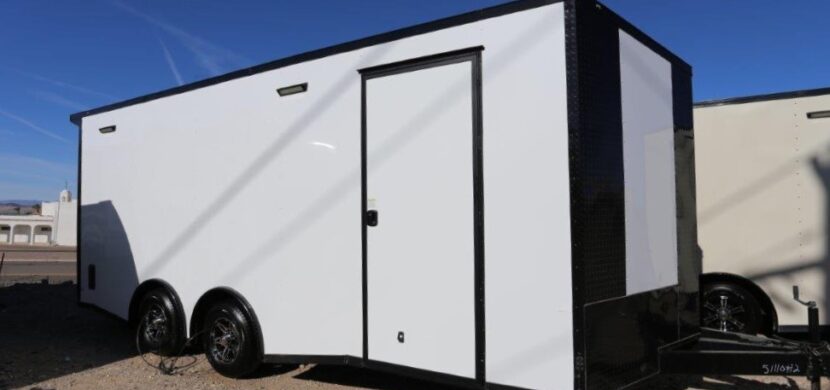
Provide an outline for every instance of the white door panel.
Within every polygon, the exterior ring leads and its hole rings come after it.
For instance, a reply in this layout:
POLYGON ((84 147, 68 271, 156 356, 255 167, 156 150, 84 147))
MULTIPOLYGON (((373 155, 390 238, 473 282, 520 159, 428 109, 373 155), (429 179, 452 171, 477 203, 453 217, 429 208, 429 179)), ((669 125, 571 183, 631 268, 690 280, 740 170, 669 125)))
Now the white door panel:
POLYGON ((626 279, 626 294, 629 295, 678 284, 677 226, 675 179, 674 131, 671 63, 626 33, 619 31, 620 45, 621 100, 623 125, 623 149, 625 189, 626 279))
POLYGON ((466 61, 367 79, 366 86, 367 209, 378 211, 378 225, 367 227, 367 268, 368 354, 370 359, 468 377, 475 377, 475 353, 473 124, 472 61, 466 61))

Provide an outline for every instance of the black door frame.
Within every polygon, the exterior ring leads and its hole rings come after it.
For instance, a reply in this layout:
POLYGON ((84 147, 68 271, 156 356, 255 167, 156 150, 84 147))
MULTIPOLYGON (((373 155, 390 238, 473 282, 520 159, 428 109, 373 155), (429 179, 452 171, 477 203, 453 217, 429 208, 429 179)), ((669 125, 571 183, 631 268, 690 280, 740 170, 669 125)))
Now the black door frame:
POLYGON ((475 343, 475 377, 478 382, 485 383, 485 377, 484 256, 484 215, 483 192, 483 161, 481 52, 485 48, 478 46, 366 68, 359 70, 361 77, 361 195, 362 269, 363 325, 363 359, 369 362, 368 339, 367 231, 367 158, 366 141, 367 129, 366 82, 370 79, 470 61, 472 67, 471 75, 472 94, 473 194, 474 216, 474 291, 475 303, 474 309, 475 343))

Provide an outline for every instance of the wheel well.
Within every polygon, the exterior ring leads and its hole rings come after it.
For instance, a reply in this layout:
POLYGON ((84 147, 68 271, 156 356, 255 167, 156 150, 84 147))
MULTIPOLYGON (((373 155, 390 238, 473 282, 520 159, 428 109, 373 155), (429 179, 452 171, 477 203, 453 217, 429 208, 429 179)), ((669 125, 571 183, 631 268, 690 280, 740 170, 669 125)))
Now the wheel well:
MULTIPOLYGON (((742 276, 728 273, 707 273, 701 275, 700 280, 701 286, 716 283, 729 283, 737 285, 747 290, 756 298, 760 305, 764 315, 769 321, 764 333, 771 335, 778 332, 778 323, 777 312, 774 305, 768 295, 754 282, 742 276)), ((701 294, 703 289, 701 287, 701 294)))
POLYGON ((261 328, 257 317, 252 307, 246 299, 239 293, 235 290, 228 287, 219 287, 208 291, 198 300, 193 310, 190 325, 190 337, 195 338, 196 345, 200 345, 198 336, 199 328, 203 322, 206 314, 214 304, 224 300, 232 300, 237 302, 243 310, 253 325, 257 340, 259 359, 261 360, 264 355, 264 343, 261 328))
POLYGON ((138 313, 142 299, 148 292, 157 288, 161 288, 166 290, 172 298, 177 314, 181 320, 182 325, 180 330, 184 336, 185 334, 187 317, 184 314, 184 310, 178 295, 171 285, 162 280, 156 279, 152 279, 144 282, 136 288, 130 301, 128 312, 128 321, 131 325, 135 325, 138 321, 139 313, 138 313))

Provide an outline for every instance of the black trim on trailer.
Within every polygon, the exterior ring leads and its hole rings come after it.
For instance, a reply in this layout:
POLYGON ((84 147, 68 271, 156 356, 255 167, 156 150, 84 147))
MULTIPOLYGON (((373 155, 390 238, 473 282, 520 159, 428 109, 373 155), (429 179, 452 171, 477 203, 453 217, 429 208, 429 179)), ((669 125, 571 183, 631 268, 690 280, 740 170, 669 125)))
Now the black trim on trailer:
POLYGON ((263 362, 271 364, 312 364, 343 365, 357 368, 373 370, 449 385, 465 388, 478 389, 483 388, 497 390, 524 390, 526 388, 498 384, 489 382, 483 383, 475 379, 457 376, 450 374, 381 362, 349 355, 296 355, 270 354, 264 356, 263 362))
MULTIPOLYGON (((625 279, 624 200, 621 88, 619 56, 619 31, 626 33, 670 63, 672 67, 672 81, 686 81, 691 75, 691 67, 685 62, 616 14, 595 1, 569 0, 565 2, 565 23, 568 117, 568 137, 570 181, 574 370, 574 389, 614 388, 625 387, 659 372, 657 349, 690 335, 682 326, 697 320, 679 317, 678 312, 698 310, 686 300, 697 297, 697 285, 682 277, 691 270, 679 270, 679 285, 627 296, 625 279), (616 329, 637 326, 639 336, 621 340, 616 329), (626 314, 635 309, 644 316, 639 322, 626 314), (676 307, 676 311, 660 309, 676 307), (659 335, 653 338, 644 335, 659 335)), ((675 125, 691 123, 691 100, 684 95, 691 90, 683 88, 673 98, 683 97, 672 108, 675 125)))
POLYGON ((396 30, 291 56, 210 78, 123 101, 93 109, 72 114, 69 120, 80 126, 82 117, 89 116, 162 98, 248 76, 296 64, 360 49, 371 46, 461 25, 518 12, 564 1, 565 0, 521 0, 506 3, 396 30))
POLYGON ((476 333, 475 337, 476 349, 476 377, 484 384, 486 380, 486 354, 485 313, 485 268, 484 227, 485 221, 484 217, 483 130, 482 62, 480 49, 474 55, 472 75, 473 122, 473 168, 474 202, 474 247, 475 268, 474 273, 475 295, 475 315, 476 333))
POLYGON ((362 311, 363 321, 362 328, 363 338, 362 359, 368 359, 368 299, 367 278, 368 274, 367 251, 368 240, 367 235, 367 226, 368 222, 367 213, 368 208, 367 203, 367 156, 366 129, 367 125, 366 116, 366 79, 361 76, 361 131, 360 135, 361 153, 361 207, 360 211, 361 217, 361 238, 362 244, 361 248, 362 270, 362 311))
POLYGON ((416 368, 389 363, 369 359, 363 361, 363 367, 375 370, 387 372, 418 379, 432 381, 454 386, 469 388, 481 388, 486 386, 486 384, 478 380, 435 371, 416 368))
POLYGON ((678 302, 677 286, 670 286, 586 304, 583 310, 585 322, 583 330, 587 345, 585 351, 588 374, 586 385, 588 389, 624 388, 647 377, 659 374, 659 348, 674 343, 679 339, 678 302))
POLYGON ((486 383, 485 338, 484 250, 483 155, 481 56, 484 46, 477 46, 447 52, 424 56, 357 70, 361 75, 361 153, 362 175, 361 225, 363 248, 362 254, 363 290, 363 359, 374 365, 382 364, 368 358, 368 309, 367 210, 367 150, 366 146, 367 130, 366 84, 367 80, 421 70, 446 65, 470 61, 472 66, 471 72, 472 98, 473 190, 474 224, 474 280, 475 318, 474 322, 475 340, 475 380, 482 385, 486 383))
POLYGON ((698 102, 694 104, 694 108, 749 103, 776 100, 807 97, 818 96, 830 94, 830 87, 824 87, 826 88, 809 89, 775 93, 755 95, 709 100, 698 102))
POLYGON ((600 8, 591 7, 591 3, 576 1, 576 23, 578 95, 577 100, 569 103, 579 105, 580 116, 578 128, 568 130, 578 132, 579 144, 577 149, 570 151, 572 159, 575 154, 581 162, 572 166, 582 178, 579 196, 581 205, 574 215, 581 221, 574 233, 581 235, 582 250, 575 253, 582 262, 583 282, 583 304, 626 295, 624 171, 620 60, 619 55, 619 27, 615 25, 614 19, 600 8))
POLYGON ((501 384, 488 382, 486 388, 486 389, 491 390, 527 390, 527 388, 526 388, 515 386, 501 384))
POLYGON ((580 141, 579 134, 576 130, 580 128, 580 111, 578 102, 579 96, 579 70, 576 10, 575 0, 567 0, 564 7, 565 15, 565 40, 567 100, 568 144, 570 185, 569 194, 571 219, 570 223, 572 252, 571 265, 573 322, 574 376, 574 389, 579 390, 584 389, 585 375, 585 342, 582 330, 583 324, 582 308, 584 299, 581 287, 584 283, 582 273, 582 263, 577 254, 582 246, 581 237, 573 233, 579 230, 576 212, 580 209, 582 196, 580 189, 582 185, 582 178, 576 167, 582 162, 579 155, 573 153, 579 148, 580 141))
POLYGON ((280 354, 266 354, 263 358, 263 363, 274 364, 314 364, 337 365, 360 365, 353 363, 362 361, 361 358, 348 355, 302 355, 280 354))
POLYGON ((77 186, 76 190, 77 194, 76 215, 76 293, 77 303, 81 305, 82 277, 82 230, 82 206, 82 190, 81 186, 82 170, 82 126, 78 125, 78 146, 77 151, 78 155, 77 178, 77 186))
MULTIPOLYGON (((588 0, 588 4, 593 3, 594 7, 600 12, 602 12, 613 19, 613 23, 621 30, 625 32, 650 49, 671 63, 673 68, 675 67, 691 75, 692 71, 692 67, 686 62, 667 48, 646 34, 641 30, 626 20, 609 8, 597 1, 592 1, 588 0)), ((580 2, 584 0, 574 0, 580 2)))
POLYGON ((369 79, 415 71, 442 65, 455 63, 469 60, 469 58, 463 58, 470 55, 484 50, 483 46, 479 45, 460 49, 417 57, 391 63, 377 65, 357 70, 361 75, 365 75, 364 79, 369 79))

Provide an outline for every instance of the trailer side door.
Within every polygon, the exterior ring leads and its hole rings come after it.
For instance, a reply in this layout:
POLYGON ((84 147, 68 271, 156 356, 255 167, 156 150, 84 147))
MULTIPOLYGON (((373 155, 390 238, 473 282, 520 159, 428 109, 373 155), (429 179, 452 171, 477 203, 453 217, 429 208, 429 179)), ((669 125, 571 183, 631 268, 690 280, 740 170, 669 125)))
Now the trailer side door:
POLYGON ((458 58, 385 70, 364 78, 364 119, 366 210, 367 357, 373 360, 472 378, 476 377, 476 250, 477 224, 475 171, 477 165, 475 145, 481 142, 476 135, 476 63, 470 55, 458 58))

